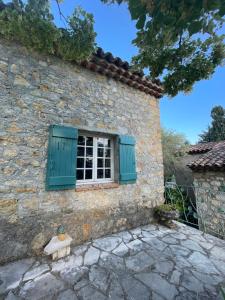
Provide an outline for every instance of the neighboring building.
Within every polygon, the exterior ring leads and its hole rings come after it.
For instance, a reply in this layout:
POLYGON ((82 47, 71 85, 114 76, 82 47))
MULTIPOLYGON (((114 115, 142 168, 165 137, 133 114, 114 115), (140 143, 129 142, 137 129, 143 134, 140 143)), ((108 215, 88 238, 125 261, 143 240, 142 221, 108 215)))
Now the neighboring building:
POLYGON ((187 152, 185 156, 177 157, 177 161, 176 165, 175 174, 177 184, 183 186, 193 186, 194 179, 193 174, 193 173, 189 167, 187 167, 191 162, 200 158, 207 152, 211 150, 212 148, 216 143, 215 142, 212 142, 208 143, 200 143, 196 145, 193 145, 187 148, 187 152))
POLYGON ((220 142, 202 143, 191 147, 189 150, 189 155, 201 155, 188 164, 188 166, 192 171, 194 182, 196 201, 200 224, 200 228, 209 233, 225 238, 225 140, 220 142))
POLYGON ((33 53, 18 45, 1 40, 0 47, 0 102, 1 106, 0 117, 1 122, 0 137, 1 168, 0 181, 0 263, 22 257, 41 253, 43 247, 53 235, 60 224, 64 225, 76 244, 110 233, 152 222, 152 207, 162 203, 164 188, 159 109, 159 99, 162 95, 162 89, 158 84, 147 80, 139 74, 130 72, 128 64, 99 49, 90 61, 79 65, 66 63, 56 57, 46 57, 33 53))

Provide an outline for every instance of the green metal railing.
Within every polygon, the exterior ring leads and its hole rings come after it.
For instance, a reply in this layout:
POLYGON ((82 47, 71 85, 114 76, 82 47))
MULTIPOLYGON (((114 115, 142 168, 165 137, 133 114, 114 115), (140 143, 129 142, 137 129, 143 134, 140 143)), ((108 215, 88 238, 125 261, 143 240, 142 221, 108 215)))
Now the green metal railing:
POLYGON ((220 188, 215 186, 215 189, 211 189, 202 187, 192 186, 180 186, 173 182, 167 182, 165 186, 165 202, 170 203, 176 206, 180 213, 179 221, 203 231, 203 232, 211 234, 220 238, 225 239, 225 191, 220 188))

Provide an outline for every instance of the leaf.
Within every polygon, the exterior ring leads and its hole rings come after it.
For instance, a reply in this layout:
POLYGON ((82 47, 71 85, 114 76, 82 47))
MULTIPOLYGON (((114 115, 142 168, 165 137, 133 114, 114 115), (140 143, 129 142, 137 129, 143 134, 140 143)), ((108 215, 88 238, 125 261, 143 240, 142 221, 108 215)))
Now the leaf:
POLYGON ((142 15, 139 19, 137 23, 136 24, 136 28, 138 29, 142 29, 144 27, 146 19, 146 16, 144 15, 142 15))
POLYGON ((146 15, 146 13, 145 6, 140 2, 142 1, 130 0, 129 1, 129 8, 131 15, 132 19, 135 20, 139 19, 140 16, 146 15))
POLYGON ((189 30, 189 34, 192 35, 198 32, 199 32, 203 25, 203 21, 194 21, 196 22, 192 22, 189 27, 188 30, 189 30))

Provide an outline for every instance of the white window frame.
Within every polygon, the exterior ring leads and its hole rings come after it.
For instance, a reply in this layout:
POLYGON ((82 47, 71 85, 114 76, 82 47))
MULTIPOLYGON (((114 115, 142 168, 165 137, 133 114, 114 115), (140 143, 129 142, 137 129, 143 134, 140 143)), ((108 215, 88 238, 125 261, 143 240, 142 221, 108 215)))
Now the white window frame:
MULTIPOLYGON (((114 147, 115 145, 113 137, 106 135, 99 135, 91 133, 82 133, 82 132, 78 134, 78 136, 93 137, 93 167, 92 169, 93 179, 91 179, 77 180, 76 183, 77 185, 94 184, 109 183, 114 182, 114 162, 115 158, 114 153, 114 147), (100 138, 105 138, 110 140, 111 158, 110 156, 111 163, 111 167, 109 168, 111 171, 111 177, 109 178, 98 179, 97 176, 97 162, 98 158, 102 158, 104 162, 106 156, 101 157, 97 157, 97 149, 98 151, 97 143, 97 139, 100 138)), ((85 165, 84 168, 76 168, 76 173, 78 169, 83 169, 85 173, 85 165)), ((103 167, 103 171, 108 168, 103 167)), ((81 146, 77 144, 77 147, 81 146)), ((79 156, 76 157, 79 158, 79 156)), ((86 158, 86 157, 87 156, 83 157, 86 158)))

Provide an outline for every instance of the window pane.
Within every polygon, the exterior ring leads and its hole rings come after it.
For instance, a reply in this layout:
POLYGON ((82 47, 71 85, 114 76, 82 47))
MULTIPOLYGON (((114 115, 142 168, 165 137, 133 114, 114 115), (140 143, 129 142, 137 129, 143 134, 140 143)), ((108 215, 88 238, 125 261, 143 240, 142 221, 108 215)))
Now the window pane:
POLYGON ((103 148, 98 148, 98 157, 103 157, 103 148))
POLYGON ((77 161, 77 168, 83 168, 84 166, 84 158, 78 158, 77 161))
POLYGON ((105 159, 105 168, 110 168, 111 166, 111 160, 109 159, 105 159))
POLYGON ((78 145, 85 145, 85 137, 83 136, 79 136, 78 139, 78 145))
POLYGON ((105 157, 110 157, 111 153, 110 154, 111 150, 109 149, 105 149, 105 157))
POLYGON ((92 179, 92 170, 85 170, 85 179, 92 179))
POLYGON ((93 162, 92 164, 93 160, 92 158, 86 158, 86 168, 92 168, 93 162))
POLYGON ((104 139, 102 138, 98 138, 97 141, 97 146, 100 147, 104 147, 104 139))
POLYGON ((77 180, 83 180, 84 178, 84 170, 77 170, 77 180))
POLYGON ((86 156, 88 157, 92 157, 93 155, 93 148, 91 147, 87 147, 86 150, 86 156))
POLYGON ((103 167, 103 159, 98 159, 97 166, 99 168, 103 167))
POLYGON ((111 147, 111 142, 109 138, 107 141, 107 145, 105 146, 110 147, 111 147))
POLYGON ((98 169, 97 172, 97 178, 99 179, 103 178, 103 169, 98 169))
POLYGON ((111 178, 111 169, 105 169, 105 178, 111 178))
POLYGON ((82 147, 78 147, 77 156, 82 156, 83 158, 84 154, 84 149, 86 148, 82 147))
POLYGON ((93 146, 93 137, 87 137, 86 140, 86 145, 89 146, 93 146))

